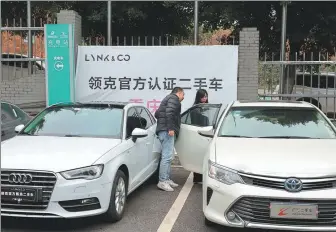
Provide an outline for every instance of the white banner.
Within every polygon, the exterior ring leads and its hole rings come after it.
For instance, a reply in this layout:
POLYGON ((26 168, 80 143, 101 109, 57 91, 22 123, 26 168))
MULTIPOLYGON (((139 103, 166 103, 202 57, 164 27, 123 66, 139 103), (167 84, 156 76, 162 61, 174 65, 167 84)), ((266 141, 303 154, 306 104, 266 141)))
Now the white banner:
POLYGON ((209 95, 209 103, 228 103, 237 98, 238 46, 122 46, 80 46, 78 50, 78 56, 76 76, 76 90, 75 88, 76 101, 82 102, 97 101, 107 101, 134 102, 141 103, 149 108, 153 114, 159 106, 162 99, 171 92, 172 88, 178 86, 184 88, 185 92, 185 99, 182 103, 182 112, 192 106, 194 101, 197 90, 201 88, 207 90, 209 95))

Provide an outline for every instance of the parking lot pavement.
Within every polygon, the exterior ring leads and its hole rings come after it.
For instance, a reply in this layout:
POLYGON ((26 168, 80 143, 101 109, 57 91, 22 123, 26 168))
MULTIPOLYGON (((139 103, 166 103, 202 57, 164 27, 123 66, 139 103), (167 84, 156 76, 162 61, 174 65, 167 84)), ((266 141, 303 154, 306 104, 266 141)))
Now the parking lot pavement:
POLYGON ((191 181, 186 181, 190 173, 180 168, 173 168, 172 173, 172 179, 180 185, 174 192, 167 192, 159 191, 155 185, 150 183, 146 183, 129 196, 124 217, 120 222, 114 224, 110 224, 102 222, 99 217, 66 220, 58 219, 21 219, 1 218, 1 232, 44 232, 48 231, 57 232, 130 232, 157 232, 159 227, 161 232, 236 232, 269 232, 264 230, 246 230, 226 228, 219 226, 208 228, 204 225, 204 219, 202 211, 202 185, 192 185, 191 181))

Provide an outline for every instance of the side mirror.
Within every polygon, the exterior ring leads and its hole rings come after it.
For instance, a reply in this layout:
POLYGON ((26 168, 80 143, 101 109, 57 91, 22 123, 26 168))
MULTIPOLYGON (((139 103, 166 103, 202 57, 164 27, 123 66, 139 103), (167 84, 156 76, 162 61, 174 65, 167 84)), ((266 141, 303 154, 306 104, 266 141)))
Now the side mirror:
POLYGON ((203 129, 204 130, 199 130, 198 133, 199 134, 202 136, 212 138, 214 137, 214 131, 213 126, 210 126, 203 129))
POLYGON ((148 132, 146 130, 139 128, 135 128, 132 132, 132 141, 135 142, 138 138, 142 138, 148 136, 148 132))
POLYGON ((15 127, 15 132, 18 133, 24 128, 24 125, 22 124, 19 125, 15 127))

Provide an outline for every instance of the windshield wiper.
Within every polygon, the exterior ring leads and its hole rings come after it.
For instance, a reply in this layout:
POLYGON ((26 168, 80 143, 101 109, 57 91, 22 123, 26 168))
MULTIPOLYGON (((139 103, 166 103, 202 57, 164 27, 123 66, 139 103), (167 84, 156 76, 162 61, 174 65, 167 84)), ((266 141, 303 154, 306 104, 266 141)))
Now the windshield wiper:
POLYGON ((233 135, 221 135, 218 137, 230 137, 243 138, 254 138, 252 137, 247 136, 233 135))
POLYGON ((22 132, 17 135, 22 135, 35 136, 35 135, 28 132, 22 132))
POLYGON ((63 136, 66 137, 83 137, 79 135, 74 135, 68 134, 63 136))
POLYGON ((280 138, 289 139, 315 139, 315 138, 303 136, 266 136, 262 137, 257 137, 260 138, 278 138, 282 139, 280 138))

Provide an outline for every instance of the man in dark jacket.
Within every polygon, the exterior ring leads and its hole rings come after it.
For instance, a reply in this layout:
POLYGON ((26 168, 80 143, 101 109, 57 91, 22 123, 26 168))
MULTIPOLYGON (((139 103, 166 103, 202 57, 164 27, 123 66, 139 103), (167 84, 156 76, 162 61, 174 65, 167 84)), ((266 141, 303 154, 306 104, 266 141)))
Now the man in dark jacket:
POLYGON ((180 130, 181 118, 181 103, 184 98, 184 93, 183 89, 179 87, 175 87, 170 94, 163 99, 158 110, 154 113, 157 120, 157 126, 156 133, 158 136, 162 146, 162 153, 160 167, 158 188, 159 188, 165 191, 174 191, 173 187, 178 187, 178 184, 174 183, 170 178, 171 172, 171 164, 174 152, 174 146, 175 140, 178 136, 180 130))

